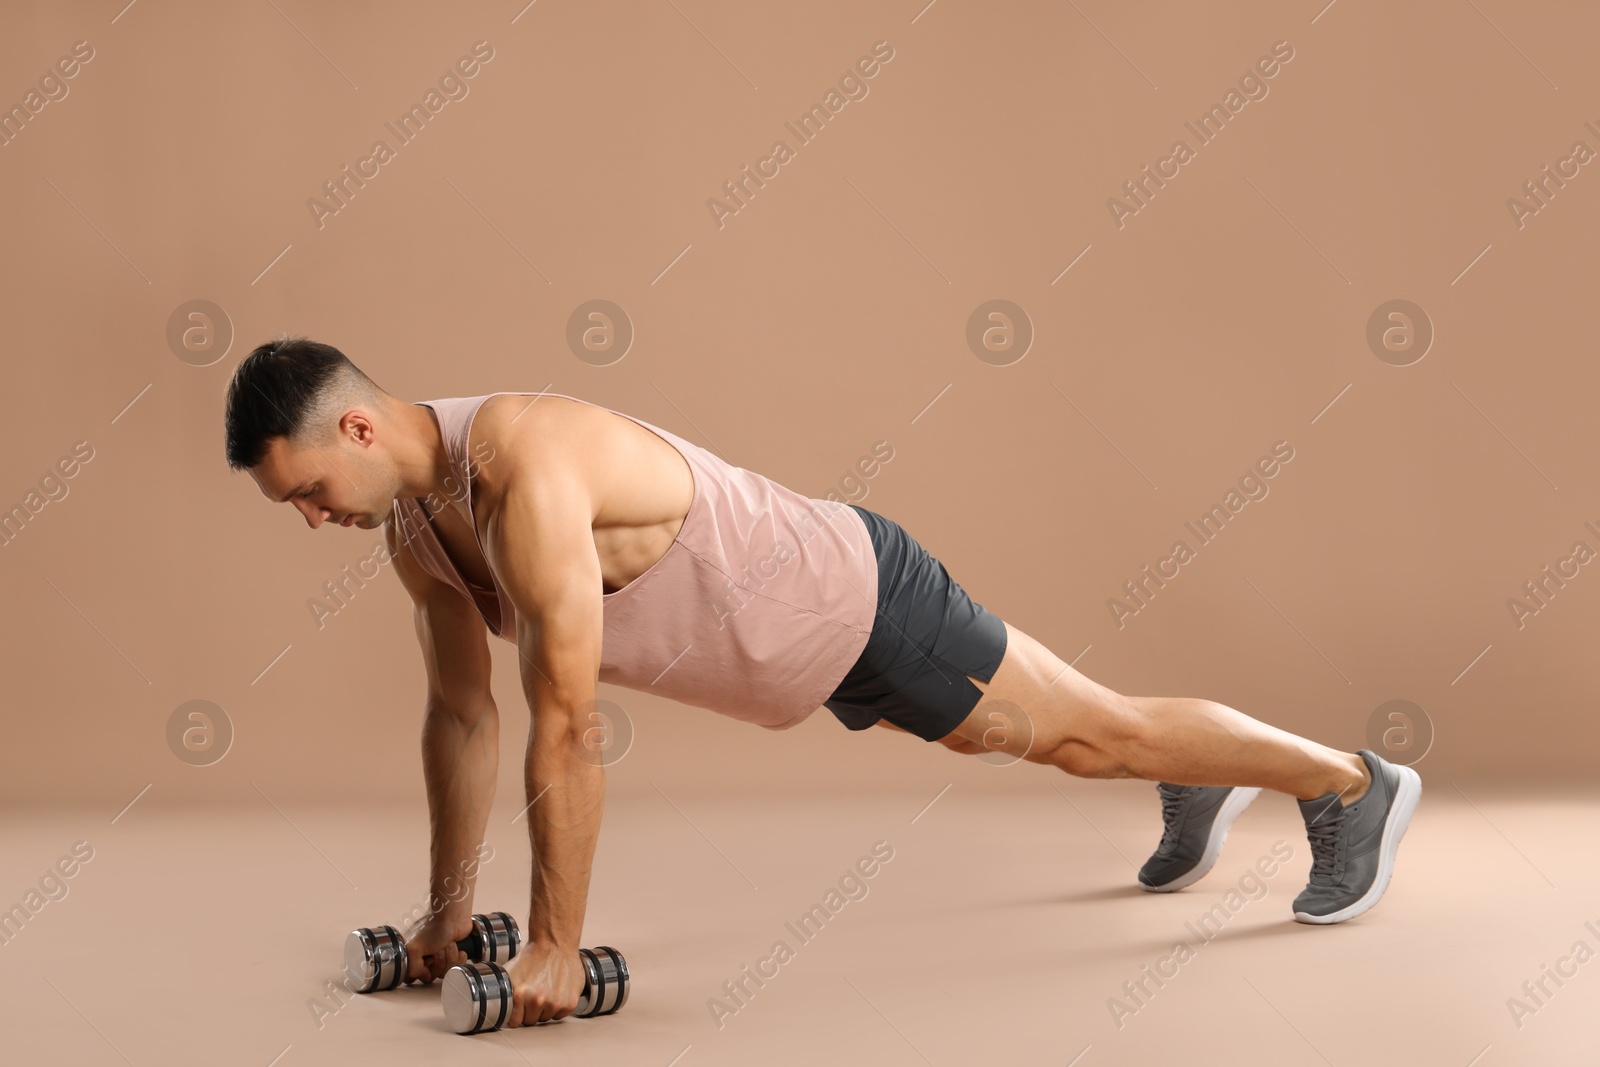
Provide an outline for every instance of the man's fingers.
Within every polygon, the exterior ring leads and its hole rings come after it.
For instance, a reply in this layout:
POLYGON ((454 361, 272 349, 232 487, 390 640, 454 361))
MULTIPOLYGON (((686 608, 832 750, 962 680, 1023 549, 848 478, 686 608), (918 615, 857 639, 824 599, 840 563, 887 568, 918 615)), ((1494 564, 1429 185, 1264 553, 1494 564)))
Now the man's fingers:
POLYGON ((466 960, 465 955, 452 943, 434 952, 422 954, 412 954, 408 963, 408 983, 413 980, 426 984, 444 977, 453 966, 466 960))
POLYGON ((508 1021, 510 1027, 537 1025, 545 1020, 545 1012, 549 1011, 540 997, 514 989, 514 1006, 508 1021))

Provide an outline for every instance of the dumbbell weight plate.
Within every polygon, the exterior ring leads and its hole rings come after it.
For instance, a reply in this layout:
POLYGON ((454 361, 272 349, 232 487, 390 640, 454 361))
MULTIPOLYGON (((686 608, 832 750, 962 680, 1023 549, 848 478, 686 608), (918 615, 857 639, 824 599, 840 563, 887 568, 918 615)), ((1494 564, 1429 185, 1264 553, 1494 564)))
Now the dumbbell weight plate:
POLYGON ((443 982, 441 997, 447 1025, 457 1034, 469 1034, 498 1029, 505 1023, 513 1002, 509 973, 497 963, 482 962, 457 965, 448 971, 443 982))
POLYGON ((382 925, 377 927, 353 930, 347 938, 344 954, 345 973, 348 981, 357 992, 365 993, 396 988, 404 979, 406 960, 404 940, 393 926, 382 925))
POLYGON ((507 962, 517 951, 520 946, 520 930, 514 918, 503 910, 487 914, 477 914, 473 916, 473 931, 457 945, 473 962, 507 962))
POLYGON ((586 969, 587 986, 574 1012, 575 1016, 586 1017, 612 1014, 622 1007, 628 997, 629 975, 626 963, 616 950, 607 946, 598 946, 593 950, 579 949, 586 969))

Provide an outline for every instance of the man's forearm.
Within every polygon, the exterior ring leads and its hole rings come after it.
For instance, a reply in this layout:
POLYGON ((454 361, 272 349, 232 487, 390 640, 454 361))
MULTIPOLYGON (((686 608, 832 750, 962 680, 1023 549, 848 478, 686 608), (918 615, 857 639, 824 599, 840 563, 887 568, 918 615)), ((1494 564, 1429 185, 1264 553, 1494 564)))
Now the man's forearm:
POLYGON ((583 725, 573 724, 571 716, 546 711, 535 715, 525 770, 532 863, 529 941, 569 952, 577 952, 583 925, 590 877, 603 811, 605 774, 598 760, 584 760, 578 737, 583 725))
POLYGON ((463 718, 437 705, 429 705, 425 716, 422 742, 424 771, 431 820, 430 909, 451 920, 471 915, 478 845, 483 841, 496 782, 498 758, 498 713, 491 705, 474 719, 463 718))

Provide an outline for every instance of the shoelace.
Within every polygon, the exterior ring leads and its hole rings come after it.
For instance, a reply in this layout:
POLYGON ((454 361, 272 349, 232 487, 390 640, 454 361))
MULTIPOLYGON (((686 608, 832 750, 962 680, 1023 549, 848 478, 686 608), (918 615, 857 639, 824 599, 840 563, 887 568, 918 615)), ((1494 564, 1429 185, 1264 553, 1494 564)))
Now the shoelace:
POLYGON ((1322 878, 1331 883, 1336 881, 1340 872, 1344 841, 1341 832, 1346 813, 1342 808, 1336 815, 1307 826, 1308 839, 1313 856, 1311 875, 1312 882, 1322 878))
POLYGON ((1189 791, 1180 787, 1181 791, 1173 792, 1163 783, 1157 783, 1162 806, 1162 816, 1165 826, 1157 852, 1169 852, 1177 841, 1182 822, 1179 817, 1185 804, 1189 797, 1189 791))

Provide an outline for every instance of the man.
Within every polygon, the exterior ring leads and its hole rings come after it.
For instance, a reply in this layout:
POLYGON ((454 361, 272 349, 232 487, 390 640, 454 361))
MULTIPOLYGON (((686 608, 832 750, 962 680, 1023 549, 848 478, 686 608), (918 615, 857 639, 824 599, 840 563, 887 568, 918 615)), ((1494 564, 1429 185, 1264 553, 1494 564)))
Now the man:
POLYGON ((895 523, 862 507, 806 497, 637 418, 557 393, 506 393, 405 404, 379 388, 334 347, 291 337, 257 347, 237 367, 226 396, 226 442, 229 467, 248 470, 269 500, 291 503, 309 523, 384 529, 389 556, 415 606, 415 623, 428 680, 422 752, 432 825, 431 892, 439 910, 411 940, 409 980, 430 982, 462 959, 452 943, 470 930, 471 890, 446 902, 445 883, 483 838, 496 777, 498 716, 490 691, 489 632, 515 643, 532 720, 525 768, 533 873, 525 946, 512 962, 512 1026, 558 1019, 575 1010, 584 982, 577 952, 603 804, 604 768, 584 740, 599 681, 645 690, 774 729, 789 729, 825 705, 852 731, 882 724, 965 753, 1000 751, 1089 778, 1135 777, 1157 782, 1165 828, 1160 845, 1137 875, 1143 888, 1170 892, 1208 872, 1232 822, 1263 787, 1298 797, 1313 855, 1310 882, 1292 905, 1296 920, 1338 923, 1370 909, 1387 887, 1397 846, 1421 793, 1418 775, 1367 750, 1347 754, 1301 738, 1204 699, 1123 696, 1084 677, 1035 640, 973 602, 937 561, 895 523))

